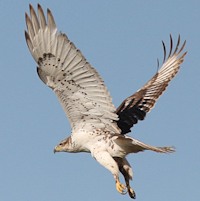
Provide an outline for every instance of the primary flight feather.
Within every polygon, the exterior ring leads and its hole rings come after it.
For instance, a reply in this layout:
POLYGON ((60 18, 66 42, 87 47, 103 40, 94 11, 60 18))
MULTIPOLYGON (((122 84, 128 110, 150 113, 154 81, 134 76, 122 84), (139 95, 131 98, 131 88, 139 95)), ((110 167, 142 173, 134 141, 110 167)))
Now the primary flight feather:
POLYGON ((180 35, 174 49, 173 47, 173 40, 170 34, 170 50, 168 56, 166 56, 166 49, 163 41, 164 57, 163 64, 158 72, 140 89, 134 94, 124 100, 120 106, 116 109, 112 102, 112 99, 102 79, 98 73, 87 61, 82 54, 68 38, 65 34, 58 32, 52 13, 48 8, 46 19, 42 7, 38 4, 37 14, 30 4, 30 15, 25 14, 27 29, 25 36, 28 47, 33 57, 38 65, 37 72, 41 80, 54 91, 68 118, 72 129, 71 135, 58 144, 53 151, 58 152, 89 152, 96 160, 113 174, 116 185, 116 189, 124 195, 127 191, 131 198, 135 198, 135 192, 130 186, 129 182, 133 177, 132 169, 125 156, 130 153, 135 153, 146 150, 150 150, 161 153, 169 153, 175 150, 171 147, 157 147, 146 144, 128 136, 127 135, 133 125, 144 119, 146 115, 152 108, 159 97, 166 88, 171 80, 177 73, 183 61, 186 54, 183 50, 186 42, 180 45, 180 35), (122 184, 119 180, 119 171, 124 177, 126 185, 122 184))

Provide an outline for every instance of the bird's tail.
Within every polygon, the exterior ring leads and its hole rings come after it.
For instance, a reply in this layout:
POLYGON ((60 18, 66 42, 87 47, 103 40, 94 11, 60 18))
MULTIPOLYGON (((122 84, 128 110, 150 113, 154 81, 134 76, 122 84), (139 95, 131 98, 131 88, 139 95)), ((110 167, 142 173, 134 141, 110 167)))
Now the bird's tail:
POLYGON ((150 150, 155 152, 164 153, 171 153, 175 151, 175 148, 171 146, 172 147, 158 147, 149 145, 132 138, 127 136, 119 136, 115 141, 126 153, 127 154, 131 153, 135 153, 146 150, 150 150))

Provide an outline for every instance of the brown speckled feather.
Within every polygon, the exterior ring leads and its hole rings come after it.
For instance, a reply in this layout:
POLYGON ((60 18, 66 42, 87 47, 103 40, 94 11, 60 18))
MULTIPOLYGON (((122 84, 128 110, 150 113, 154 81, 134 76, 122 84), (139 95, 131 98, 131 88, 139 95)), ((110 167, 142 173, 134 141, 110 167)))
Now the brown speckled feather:
POLYGON ((123 132, 120 134, 125 134, 131 131, 131 127, 139 121, 137 120, 143 120, 148 112, 153 108, 157 100, 165 90, 169 83, 174 77, 178 72, 186 54, 186 52, 182 52, 184 48, 186 42, 185 40, 183 44, 180 48, 180 36, 178 37, 178 41, 175 47, 175 49, 173 52, 173 42, 170 34, 170 50, 168 55, 166 58, 166 48, 164 42, 162 42, 164 51, 164 57, 162 66, 158 72, 140 89, 135 93, 123 101, 121 105, 117 109, 117 113, 119 116, 118 125, 123 132))

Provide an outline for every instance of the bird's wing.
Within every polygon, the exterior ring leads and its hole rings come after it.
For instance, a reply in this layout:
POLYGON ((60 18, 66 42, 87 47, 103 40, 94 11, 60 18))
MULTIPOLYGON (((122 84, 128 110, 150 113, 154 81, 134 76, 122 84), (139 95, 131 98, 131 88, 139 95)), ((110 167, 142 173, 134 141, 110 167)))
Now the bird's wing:
POLYGON ((180 34, 177 43, 173 51, 173 40, 170 34, 170 50, 168 55, 166 58, 166 48, 164 42, 162 42, 164 51, 164 57, 162 66, 158 72, 140 89, 136 93, 125 99, 117 109, 117 113, 119 117, 117 123, 119 127, 122 131, 122 134, 125 134, 131 131, 131 127, 139 121, 137 120, 143 120, 148 112, 152 109, 155 103, 160 96, 164 91, 172 79, 177 73, 184 59, 186 52, 182 52, 184 48, 186 41, 180 47, 180 34))
POLYGON ((78 127, 82 127, 86 126, 98 128, 104 128, 114 132, 119 132, 119 129, 116 123, 118 116, 116 113, 116 109, 112 103, 112 100, 110 95, 102 80, 97 72, 86 60, 82 54, 68 38, 65 34, 58 32, 52 13, 48 8, 47 13, 47 21, 46 19, 43 10, 39 4, 38 7, 38 16, 30 4, 30 16, 25 15, 27 28, 25 32, 25 36, 27 44, 32 55, 38 65, 37 71, 40 79, 54 91, 58 98, 70 122, 72 129, 76 129, 78 127))

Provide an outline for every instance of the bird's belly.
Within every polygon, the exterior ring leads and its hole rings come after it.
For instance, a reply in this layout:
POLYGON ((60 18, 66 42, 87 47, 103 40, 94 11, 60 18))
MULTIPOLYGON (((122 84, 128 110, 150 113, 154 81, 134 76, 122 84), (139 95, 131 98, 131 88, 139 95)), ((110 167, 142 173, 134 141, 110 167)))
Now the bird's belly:
POLYGON ((112 157, 119 157, 123 158, 126 154, 124 150, 117 144, 116 144, 112 138, 113 138, 113 135, 104 135, 101 133, 96 133, 96 135, 93 135, 95 134, 91 132, 87 132, 83 129, 80 129, 80 130, 72 135, 72 138, 75 144, 77 152, 90 152, 92 153, 96 151, 101 152, 101 151, 105 151, 109 153, 112 157))

